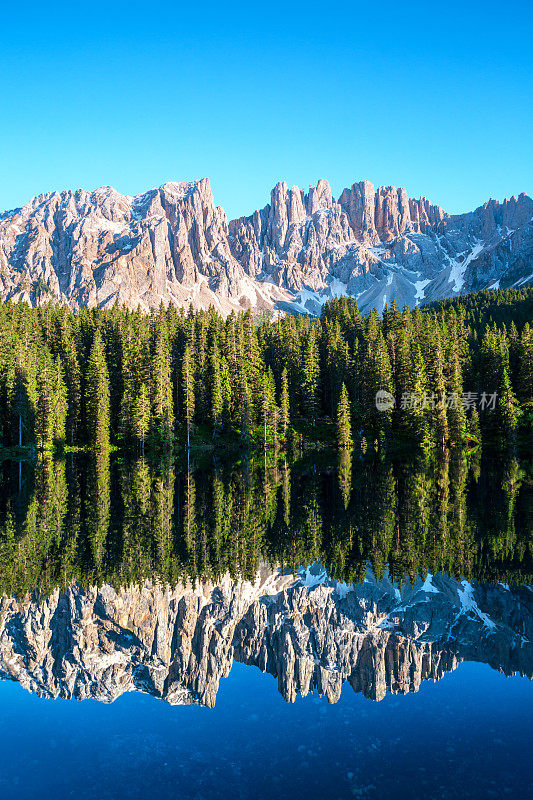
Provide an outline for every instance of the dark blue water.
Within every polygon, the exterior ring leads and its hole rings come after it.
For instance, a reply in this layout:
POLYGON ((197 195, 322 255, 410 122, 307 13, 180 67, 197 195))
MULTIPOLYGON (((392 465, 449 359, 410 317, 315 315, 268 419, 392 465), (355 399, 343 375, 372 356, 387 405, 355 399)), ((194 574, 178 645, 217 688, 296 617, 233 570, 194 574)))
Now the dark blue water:
POLYGON ((345 685, 340 701, 333 705, 315 695, 287 704, 278 693, 275 679, 255 669, 234 663, 230 676, 221 682, 215 709, 191 706, 172 706, 143 694, 126 694, 109 706, 94 701, 42 700, 10 681, 0 683, 0 797, 4 800, 26 800, 75 797, 79 800, 118 800, 136 798, 332 798, 433 798, 525 798, 531 797, 533 690, 530 679, 518 677, 507 678, 485 665, 466 663, 437 683, 423 682, 419 692, 405 696, 388 695, 379 703, 366 699, 345 685))
POLYGON ((400 800, 531 799, 533 688, 530 678, 506 677, 491 665, 533 676, 533 586, 531 485, 515 458, 506 463, 487 458, 487 472, 472 460, 446 458, 436 466, 356 462, 351 473, 290 468, 266 471, 262 463, 188 474, 143 462, 87 463, 75 459, 32 466, 0 471, 0 674, 22 683, 0 680, 0 800, 173 800, 269 800, 273 798, 400 800), (45 700, 23 689, 25 683, 53 695, 119 695, 122 687, 135 685, 151 692, 122 694, 116 702, 45 700), (210 705, 227 656, 242 659, 220 683, 215 706, 171 706, 155 697, 194 697, 210 705), (315 694, 286 703, 303 686, 319 686, 333 697, 344 680, 340 701, 332 705, 315 694), (370 697, 388 693, 380 703, 352 691, 349 681, 370 697), (407 696, 389 693, 396 686, 418 688, 407 696), (169 604, 159 589, 172 586, 169 604), (242 591, 242 577, 256 583, 242 591), (444 675, 436 684, 426 676, 444 675), (268 665, 264 675, 254 664, 268 665))

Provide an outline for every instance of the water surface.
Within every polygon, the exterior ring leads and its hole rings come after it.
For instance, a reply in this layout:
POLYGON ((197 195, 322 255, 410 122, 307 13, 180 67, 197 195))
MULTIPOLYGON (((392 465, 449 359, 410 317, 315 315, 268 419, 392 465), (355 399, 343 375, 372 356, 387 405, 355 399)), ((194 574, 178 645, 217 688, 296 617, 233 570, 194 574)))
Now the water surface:
POLYGON ((533 748, 529 731, 533 706, 533 627, 531 487, 526 468, 512 456, 496 459, 487 456, 446 458, 436 462, 359 460, 329 464, 245 463, 182 471, 174 464, 74 457, 42 464, 3 464, 0 529, 0 797, 19 798, 243 797, 526 798, 530 791, 533 748))

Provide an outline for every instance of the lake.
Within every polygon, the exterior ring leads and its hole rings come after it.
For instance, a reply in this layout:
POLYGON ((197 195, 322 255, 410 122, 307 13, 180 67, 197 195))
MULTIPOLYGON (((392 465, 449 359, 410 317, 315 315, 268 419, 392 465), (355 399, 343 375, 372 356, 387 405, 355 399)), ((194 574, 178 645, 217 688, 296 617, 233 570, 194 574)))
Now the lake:
POLYGON ((429 458, 311 454, 294 465, 268 457, 218 464, 205 455, 187 470, 179 463, 124 459, 118 453, 97 457, 74 454, 35 463, 3 461, 0 474, 0 798, 46 798, 247 797, 398 798, 525 798, 530 794, 532 753, 530 730, 533 707, 533 540, 531 471, 511 453, 476 453, 449 453, 429 458))

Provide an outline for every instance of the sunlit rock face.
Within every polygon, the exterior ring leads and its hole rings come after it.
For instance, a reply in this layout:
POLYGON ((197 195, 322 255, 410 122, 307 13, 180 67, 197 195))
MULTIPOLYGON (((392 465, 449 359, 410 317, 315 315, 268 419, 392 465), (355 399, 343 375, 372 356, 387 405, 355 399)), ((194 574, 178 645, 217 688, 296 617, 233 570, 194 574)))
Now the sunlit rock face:
POLYGON ((452 216, 425 198, 409 198, 404 188, 374 187, 369 181, 362 181, 343 191, 335 202, 329 184, 323 179, 307 193, 279 182, 272 192, 270 204, 250 217, 235 220, 229 223, 231 250, 250 275, 271 281, 294 292, 290 308, 318 314, 324 301, 340 295, 356 296, 363 312, 374 306, 380 311, 394 299, 399 307, 406 303, 411 307, 426 301, 442 299, 457 294, 481 289, 524 285, 533 282, 533 200, 524 194, 501 203, 492 200, 472 213, 452 216))
POLYGON ((36 304, 52 300, 74 308, 119 303, 146 310, 162 303, 205 308, 213 306, 221 313, 250 308, 255 311, 300 311, 317 314, 325 301, 341 294, 356 296, 362 310, 395 302, 410 305, 485 288, 520 286, 533 282, 533 200, 524 194, 501 203, 492 200, 470 213, 452 216, 425 198, 411 199, 403 188, 377 187, 364 180, 345 189, 336 201, 326 179, 305 191, 282 182, 273 187, 269 204, 250 215, 229 222, 223 209, 215 205, 208 179, 185 183, 169 183, 134 197, 122 195, 107 185, 90 193, 82 190, 46 193, 0 216, 0 295, 5 299, 36 304))
POLYGON ((464 660, 482 661, 507 674, 533 675, 533 593, 530 586, 518 589, 459 581, 438 575, 398 589, 387 580, 377 583, 370 573, 363 584, 346 585, 332 580, 317 564, 295 576, 261 567, 254 583, 225 577, 216 583, 184 584, 171 589, 148 584, 115 590, 110 586, 83 588, 75 584, 46 598, 28 597, 23 600, 5 597, 0 602, 0 677, 14 680, 41 697, 90 698, 109 703, 126 691, 143 691, 172 703, 214 705, 221 677, 227 677, 234 659, 277 677, 280 694, 291 703, 297 695, 315 691, 336 703, 346 682, 369 698, 380 700, 388 693, 417 692, 423 680, 437 680, 464 660))
POLYGON ((123 196, 107 185, 90 193, 82 190, 47 193, 35 198, 21 208, 0 215, 0 292, 4 298, 33 304, 53 300, 67 304, 73 308, 120 304, 145 310, 163 303, 179 306, 214 307, 222 313, 250 306, 271 308, 273 303, 284 296, 277 288, 255 286, 231 254, 227 234, 227 220, 224 211, 215 206, 208 179, 187 183, 169 183, 135 197, 123 196))

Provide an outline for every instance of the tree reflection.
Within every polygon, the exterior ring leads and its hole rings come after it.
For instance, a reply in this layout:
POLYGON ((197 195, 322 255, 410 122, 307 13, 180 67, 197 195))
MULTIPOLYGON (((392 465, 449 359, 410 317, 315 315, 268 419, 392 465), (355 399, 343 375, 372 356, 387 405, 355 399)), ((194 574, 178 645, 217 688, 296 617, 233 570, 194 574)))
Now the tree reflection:
POLYGON ((122 460, 104 451, 90 457, 68 454, 67 460, 44 458, 34 463, 4 463, 0 472, 0 592, 16 595, 38 587, 45 592, 74 580, 86 583, 125 585, 149 579, 169 583, 183 580, 215 579, 226 573, 254 580, 262 561, 288 570, 320 560, 334 576, 346 581, 362 581, 370 564, 378 580, 387 573, 400 582, 432 571, 491 581, 520 582, 532 580, 532 490, 524 467, 511 450, 501 453, 485 448, 482 453, 468 454, 459 450, 386 459, 373 452, 364 458, 340 451, 335 464, 314 465, 301 461, 224 463, 208 469, 191 468, 181 473, 171 461, 122 460))

